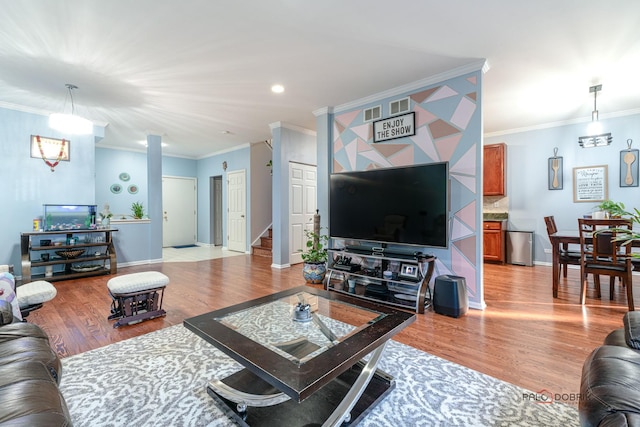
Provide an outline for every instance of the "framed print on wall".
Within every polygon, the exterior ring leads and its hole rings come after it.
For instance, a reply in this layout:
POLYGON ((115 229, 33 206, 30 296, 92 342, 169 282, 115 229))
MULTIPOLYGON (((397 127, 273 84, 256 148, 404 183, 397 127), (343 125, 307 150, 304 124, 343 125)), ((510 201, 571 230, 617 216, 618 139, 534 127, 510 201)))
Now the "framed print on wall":
POLYGON ((39 158, 43 160, 47 166, 49 166, 53 173, 60 161, 69 161, 70 159, 69 155, 70 141, 63 139, 48 138, 37 135, 31 135, 30 144, 30 156, 33 158, 39 158))
POLYGON ((548 190, 563 190, 563 158, 555 156, 548 159, 548 190))
POLYGON ((607 199, 608 187, 608 169, 607 165, 597 165, 599 166, 577 167, 573 167, 573 194, 574 202, 600 202, 607 199))
POLYGON ((629 149, 620 152, 620 187, 638 187, 638 169, 639 149, 629 149))

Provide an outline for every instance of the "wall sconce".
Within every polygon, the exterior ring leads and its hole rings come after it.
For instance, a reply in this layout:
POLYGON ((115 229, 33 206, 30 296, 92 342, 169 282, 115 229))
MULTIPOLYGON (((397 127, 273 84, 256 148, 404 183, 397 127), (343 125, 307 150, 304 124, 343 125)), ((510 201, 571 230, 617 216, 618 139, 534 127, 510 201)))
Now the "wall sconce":
POLYGON ((227 169, 227 162, 225 161, 223 161, 222 164, 223 171, 226 171, 227 169))
POLYGON ((602 89, 602 85, 597 85, 589 87, 589 92, 594 94, 594 107, 592 113, 592 121, 587 128, 588 136, 579 137, 579 145, 584 148, 604 146, 610 145, 612 141, 611 133, 602 133, 602 125, 599 121, 597 106, 597 92, 602 89))

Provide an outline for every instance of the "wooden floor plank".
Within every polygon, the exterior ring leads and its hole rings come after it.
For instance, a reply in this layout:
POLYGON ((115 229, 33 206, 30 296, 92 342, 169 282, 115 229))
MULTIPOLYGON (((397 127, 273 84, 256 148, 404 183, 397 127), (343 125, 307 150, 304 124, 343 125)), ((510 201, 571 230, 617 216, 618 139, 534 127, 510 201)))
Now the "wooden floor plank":
MULTIPOLYGON (((609 301, 607 288, 601 299, 596 299, 593 287, 589 289, 586 306, 579 305, 579 271, 571 270, 567 279, 561 279, 558 299, 551 298, 551 268, 543 266, 528 267, 484 264, 486 310, 469 310, 467 315, 456 319, 428 311, 394 339, 435 355, 536 392, 544 389, 554 393, 578 393, 582 362, 612 329, 622 327, 622 316, 627 311, 626 294, 620 285, 616 285, 614 301, 609 301)), ((303 284, 300 265, 284 269, 272 269, 268 258, 247 255, 196 262, 163 263, 120 268, 118 275, 151 270, 160 271, 169 276, 171 281, 165 291, 163 308, 168 312, 165 317, 115 329, 109 319, 111 301, 105 284, 112 275, 56 282, 57 298, 31 314, 27 320, 43 327, 51 337, 52 345, 62 358, 180 323, 186 318, 303 284)))

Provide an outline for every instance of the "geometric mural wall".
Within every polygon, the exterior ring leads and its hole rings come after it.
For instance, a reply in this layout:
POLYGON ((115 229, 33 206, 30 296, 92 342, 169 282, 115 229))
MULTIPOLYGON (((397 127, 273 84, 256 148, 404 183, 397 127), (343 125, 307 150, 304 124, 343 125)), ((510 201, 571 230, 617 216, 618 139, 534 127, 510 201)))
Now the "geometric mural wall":
POLYGON ((479 102, 481 98, 481 76, 480 70, 408 93, 401 94, 344 111, 336 112, 333 117, 332 166, 331 172, 356 171, 448 161, 449 165, 451 187, 450 242, 448 249, 428 248, 424 250, 437 256, 435 277, 442 274, 451 274, 465 277, 467 285, 470 305, 479 308, 484 307, 482 275, 481 243, 479 239, 479 227, 481 227, 482 195, 478 178, 481 172, 480 155, 482 141, 481 110, 479 102), (378 143, 373 143, 372 122, 364 120, 364 110, 376 106, 381 106, 383 119, 390 117, 389 102, 409 97, 410 111, 415 113, 415 135, 378 143))

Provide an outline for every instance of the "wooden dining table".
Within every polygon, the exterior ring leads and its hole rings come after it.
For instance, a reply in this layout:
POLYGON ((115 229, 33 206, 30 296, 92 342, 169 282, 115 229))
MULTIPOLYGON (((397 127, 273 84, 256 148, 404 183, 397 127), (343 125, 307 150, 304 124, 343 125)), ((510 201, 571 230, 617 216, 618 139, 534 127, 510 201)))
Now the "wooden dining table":
POLYGON ((569 244, 576 244, 580 245, 580 234, 577 228, 574 230, 559 230, 555 233, 550 234, 549 237, 552 249, 552 266, 553 288, 553 297, 558 298, 558 293, 560 265, 560 251, 567 249, 569 244))
MULTIPOLYGON (((566 250, 570 244, 575 244, 580 245, 580 233, 577 228, 570 230, 559 230, 555 233, 553 233, 549 236, 552 248, 552 259, 553 291, 553 297, 558 298, 558 293, 560 265, 560 250, 566 250)), ((640 241, 632 241, 632 247, 640 247, 640 241)), ((640 262, 636 261, 634 263, 634 270, 638 270, 640 267, 640 262)))

